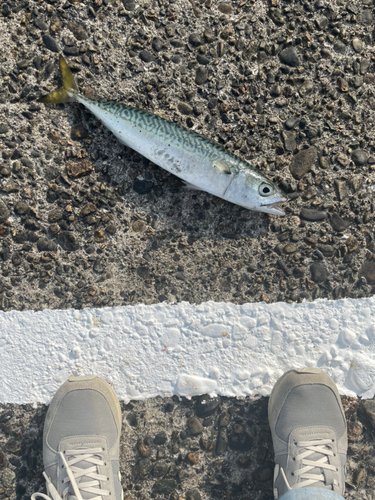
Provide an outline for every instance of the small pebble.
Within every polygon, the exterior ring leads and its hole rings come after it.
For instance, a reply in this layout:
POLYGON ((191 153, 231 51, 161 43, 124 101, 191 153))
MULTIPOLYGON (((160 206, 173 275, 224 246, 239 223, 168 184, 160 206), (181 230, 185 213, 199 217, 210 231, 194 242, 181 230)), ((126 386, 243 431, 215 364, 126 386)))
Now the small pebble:
POLYGON ((93 167, 91 163, 87 160, 82 160, 80 161, 69 161, 66 166, 67 175, 72 178, 76 178, 89 174, 93 169, 93 167))
POLYGON ((227 15, 232 14, 233 10, 233 8, 231 4, 226 3, 222 3, 217 6, 217 7, 219 11, 227 15))
POLYGON ((194 47, 198 47, 205 43, 202 37, 199 33, 192 33, 189 37, 188 41, 190 45, 191 45, 194 47))
POLYGON ((286 254, 291 254, 296 252, 297 250, 297 246, 293 243, 288 243, 288 244, 284 246, 283 251, 286 254))
POLYGON ((334 51, 340 54, 345 54, 346 50, 346 45, 341 41, 337 41, 334 45, 333 47, 334 51))
POLYGON ((134 11, 136 7, 136 3, 135 0, 122 0, 122 2, 126 10, 132 12, 130 11, 134 11))
POLYGON ((190 431, 193 435, 197 435, 202 433, 203 431, 203 426, 199 420, 195 417, 190 417, 188 420, 188 426, 190 431))
POLYGON ((291 152, 295 150, 297 145, 296 142, 296 133, 291 131, 283 131, 282 134, 284 144, 286 151, 290 151, 291 152))
POLYGON ((53 52, 58 53, 60 52, 59 46, 58 45, 54 38, 47 34, 44 34, 42 38, 43 40, 43 42, 47 48, 48 49, 53 52))
POLYGON ((87 36, 87 34, 83 26, 75 22, 71 21, 69 21, 67 25, 69 29, 74 35, 76 39, 81 41, 86 40, 87 36))
POLYGON ((330 220, 331 225, 334 231, 339 232, 343 232, 350 225, 350 221, 345 221, 336 213, 332 213, 330 220))
POLYGON ((57 250, 57 246, 55 242, 46 238, 42 237, 43 238, 38 239, 37 243, 37 247, 39 251, 49 251, 54 252, 57 250))
POLYGON ((300 66, 300 60, 299 58, 295 47, 289 47, 280 52, 280 59, 283 63, 288 65, 292 67, 296 67, 300 66))
POLYGON ((329 23, 329 21, 327 17, 325 16, 321 16, 317 18, 315 22, 319 30, 325 30, 327 27, 329 23))
POLYGON ((163 42, 160 38, 155 37, 152 42, 152 48, 157 52, 161 52, 159 51, 163 50, 164 45, 163 42))
POLYGON ((10 216, 10 212, 7 207, 5 203, 0 199, 0 223, 3 223, 8 220, 9 216, 10 216))
POLYGON ((303 208, 300 213, 300 215, 301 219, 309 221, 318 221, 325 220, 327 217, 327 212, 319 210, 303 208))
POLYGON ((144 221, 142 220, 137 220, 133 222, 132 227, 133 231, 138 232, 144 232, 146 229, 146 225, 144 221))
POLYGON ((139 56, 141 60, 147 63, 151 62, 155 60, 155 56, 149 51, 148 50, 144 50, 140 52, 139 56))
POLYGON ((349 189, 347 184, 346 181, 335 180, 335 188, 339 201, 343 201, 349 197, 349 189))
POLYGON ((290 130, 293 129, 298 122, 300 118, 296 117, 292 118, 290 118, 286 120, 285 125, 286 129, 290 130))
POLYGON ((177 482, 173 479, 162 479, 154 483, 153 487, 153 491, 155 494, 164 495, 169 495, 175 490, 177 486, 177 482))
MULTIPOLYGON (((185 495, 186 500, 201 500, 201 495, 199 491, 200 490, 194 489, 192 490, 188 490, 185 495)), ((179 500, 181 500, 180 498, 179 500)))
POLYGON ((360 166, 364 165, 367 163, 369 156, 366 152, 360 149, 356 149, 352 154, 351 157, 356 166, 360 166))
POLYGON ((196 71, 196 76, 195 81, 197 85, 202 85, 207 81, 208 77, 208 71, 206 67, 200 66, 199 66, 196 71))
POLYGON ((139 440, 137 444, 138 451, 140 452, 141 456, 146 457, 148 457, 149 456, 151 452, 150 448, 146 445, 144 443, 142 440, 139 440))
POLYGON ((166 431, 162 431, 156 435, 154 439, 154 444, 159 445, 165 444, 167 440, 167 436, 165 432, 166 431))
POLYGON ((5 123, 0 123, 0 134, 5 134, 10 130, 8 125, 5 123))
POLYGON ((204 65, 208 65, 210 63, 210 59, 204 55, 200 54, 197 55, 197 60, 199 64, 204 65))
POLYGON ((199 461, 199 454, 195 452, 190 452, 192 453, 188 453, 187 458, 189 462, 193 464, 197 464, 199 461))
POLYGON ((375 261, 370 261, 363 263, 358 273, 359 277, 363 277, 366 278, 367 283, 371 285, 375 285, 375 261))
POLYGON ((154 184, 150 181, 146 180, 136 179, 134 182, 133 186, 133 190, 139 194, 147 194, 151 192, 154 186, 154 184))
POLYGON ((189 105, 185 103, 181 102, 178 105, 178 109, 182 114, 187 115, 191 115, 193 112, 193 108, 189 105))
POLYGON ((218 435, 217 436, 215 450, 217 455, 219 455, 223 454, 226 450, 228 445, 228 441, 225 430, 219 429, 218 435))
POLYGON ((62 231, 58 234, 57 239, 62 248, 67 251, 74 251, 78 250, 79 246, 78 240, 76 235, 73 232, 69 231, 62 231))
POLYGON ((367 400, 363 401, 363 405, 366 415, 369 417, 372 427, 373 432, 375 429, 375 400, 367 400))
POLYGON ((361 40, 359 38, 355 37, 352 41, 352 46, 354 50, 356 53, 360 53, 361 52, 363 48, 363 44, 361 40))
POLYGON ((195 408, 195 411, 198 417, 202 418, 207 417, 212 415, 216 412, 220 405, 220 397, 211 398, 208 396, 201 396, 197 401, 195 408))
MULTIPOLYGON (((216 36, 214 31, 212 28, 208 27, 204 30, 204 39, 209 43, 211 43, 215 41, 216 40, 216 36)), ((190 42, 190 39, 189 40, 190 42)))
POLYGON ((311 278, 315 283, 320 283, 324 281, 327 277, 327 271, 325 267, 322 263, 318 262, 315 262, 310 266, 311 278))
POLYGON ((293 157, 290 164, 289 168, 291 173, 295 179, 299 180, 306 174, 310 171, 317 158, 317 152, 316 148, 312 146, 312 147, 302 150, 295 155, 293 157))
POLYGON ((19 201, 15 204, 14 209, 15 213, 16 213, 19 215, 24 215, 28 213, 30 209, 29 205, 26 203, 22 201, 19 201))

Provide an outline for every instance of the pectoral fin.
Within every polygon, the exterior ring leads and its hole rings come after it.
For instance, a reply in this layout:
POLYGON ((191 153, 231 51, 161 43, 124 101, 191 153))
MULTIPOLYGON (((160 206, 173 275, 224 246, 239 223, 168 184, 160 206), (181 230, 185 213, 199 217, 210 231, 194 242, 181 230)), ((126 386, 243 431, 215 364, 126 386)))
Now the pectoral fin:
POLYGON ((216 160, 213 164, 214 166, 220 173, 228 175, 231 175, 231 171, 229 166, 225 161, 221 160, 217 161, 216 160))

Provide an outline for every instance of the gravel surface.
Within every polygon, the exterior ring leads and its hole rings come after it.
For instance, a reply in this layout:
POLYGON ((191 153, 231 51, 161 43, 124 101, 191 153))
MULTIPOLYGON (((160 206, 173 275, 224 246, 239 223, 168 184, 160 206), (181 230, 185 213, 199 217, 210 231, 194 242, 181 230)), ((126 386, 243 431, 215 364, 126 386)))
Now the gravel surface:
MULTIPOLYGON (((123 429, 121 445, 121 472, 125 499, 131 500, 156 498, 174 500, 220 500, 224 499, 243 500, 272 500, 273 459, 272 442, 267 417, 268 398, 255 399, 215 398, 200 396, 190 400, 174 398, 156 398, 141 402, 132 402, 126 405, 122 404, 123 416, 123 429)), ((39 406, 36 410, 32 406, 0 405, 0 499, 28 499, 33 492, 44 491, 42 453, 42 429, 47 407, 39 406)), ((375 401, 362 401, 344 397, 343 404, 348 422, 349 447, 346 478, 346 498, 373 500, 375 487, 374 433, 375 429, 375 401)))
MULTIPOLYGON (((0 310, 13 310, 102 306, 184 300, 195 304, 208 300, 242 303, 256 301, 272 302, 371 296, 375 290, 374 192, 375 172, 375 74, 374 31, 375 6, 373 0, 269 0, 247 0, 227 3, 210 0, 101 0, 63 1, 3 0, 0 4, 0 47, 0 114, 0 310), (251 212, 201 192, 184 191, 181 181, 120 144, 80 105, 48 107, 37 103, 35 99, 60 85, 57 61, 59 52, 64 54, 81 89, 89 95, 141 107, 201 133, 251 162, 291 197, 284 218, 251 212)), ((196 415, 196 401, 152 400, 124 407, 125 427, 122 468, 127 499, 164 496, 189 500, 204 498, 272 498, 272 456, 266 420, 266 401, 222 399, 211 420, 198 417, 204 432, 193 436, 187 422, 196 415), (164 445, 154 443, 161 431, 167 433, 164 445)), ((45 409, 7 405, 1 409, 0 498, 25 498, 41 486, 41 432, 45 409)), ((345 400, 352 423, 347 497, 374 499, 374 401, 345 400)))
POLYGON ((0 306, 3 310, 59 308, 181 301, 199 303, 208 299, 238 303, 257 301, 293 301, 373 295, 375 286, 373 196, 375 177, 375 150, 374 131, 375 102, 374 1, 248 1, 228 3, 193 1, 99 0, 76 2, 4 0, 1 5, 0 44, 8 50, 1 53, 0 184, 0 306), (81 89, 90 95, 141 107, 204 134, 246 159, 281 186, 290 197, 284 218, 251 212, 205 193, 184 190, 181 181, 122 145, 81 105, 47 106, 36 103, 38 97, 59 86, 58 52, 64 53, 81 89))

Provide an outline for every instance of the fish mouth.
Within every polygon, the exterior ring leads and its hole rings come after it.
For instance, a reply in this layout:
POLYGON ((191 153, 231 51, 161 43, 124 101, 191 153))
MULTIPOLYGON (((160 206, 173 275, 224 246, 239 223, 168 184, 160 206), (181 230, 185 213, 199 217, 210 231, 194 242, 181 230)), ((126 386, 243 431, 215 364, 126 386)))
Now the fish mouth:
POLYGON ((284 216, 285 214, 280 205, 286 201, 288 200, 286 199, 283 200, 268 204, 262 204, 261 206, 264 212, 274 215, 284 216))

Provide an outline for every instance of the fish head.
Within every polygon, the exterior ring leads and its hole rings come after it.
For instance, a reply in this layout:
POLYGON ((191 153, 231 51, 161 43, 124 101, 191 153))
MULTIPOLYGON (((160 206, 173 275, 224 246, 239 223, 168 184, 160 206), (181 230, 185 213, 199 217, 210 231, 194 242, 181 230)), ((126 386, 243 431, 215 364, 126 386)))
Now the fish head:
POLYGON ((274 215, 282 216, 286 214, 279 205, 289 200, 274 183, 258 172, 254 170, 248 171, 241 171, 236 175, 233 178, 225 193, 225 199, 250 210, 262 212, 274 215))

